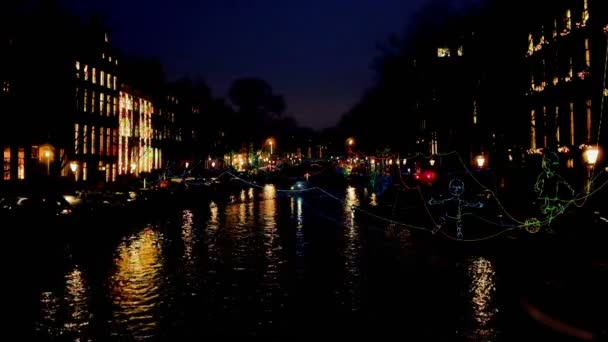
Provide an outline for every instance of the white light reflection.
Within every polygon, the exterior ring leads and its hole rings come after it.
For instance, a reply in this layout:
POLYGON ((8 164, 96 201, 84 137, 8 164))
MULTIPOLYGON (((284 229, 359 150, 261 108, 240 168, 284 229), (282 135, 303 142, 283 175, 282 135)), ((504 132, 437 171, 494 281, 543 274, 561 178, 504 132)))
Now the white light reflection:
POLYGON ((303 227, 303 213, 302 208, 303 202, 303 198, 299 197, 293 197, 290 199, 291 203, 292 216, 296 221, 296 239, 295 243, 296 265, 296 271, 300 279, 304 276, 305 263, 304 261, 305 249, 305 245, 303 227))
POLYGON ((85 333, 92 317, 89 307, 89 298, 87 288, 81 271, 76 267, 65 276, 66 282, 66 292, 65 297, 68 308, 68 318, 64 325, 67 331, 68 331, 81 339, 85 333))
MULTIPOLYGON (((197 277, 196 276, 197 272, 195 268, 196 263, 194 250, 196 241, 193 228, 194 224, 194 216, 192 211, 188 209, 182 210, 182 225, 181 236, 184 248, 184 253, 183 255, 186 280, 190 288, 194 288, 197 277)), ((190 292, 195 296, 196 292, 190 292)))
POLYGON ((345 289, 349 289, 348 293, 344 293, 344 300, 349 302, 351 310, 355 311, 359 309, 358 298, 359 285, 361 272, 359 264, 360 250, 361 246, 358 228, 355 221, 356 213, 356 209, 360 203, 355 187, 349 186, 346 191, 344 205, 344 223, 346 228, 344 239, 344 249, 343 253, 344 257, 345 277, 345 289))
POLYGON ((496 337, 496 332, 492 327, 492 322, 498 310, 495 308, 494 297, 496 289, 495 286, 495 271, 493 265, 488 259, 482 257, 478 257, 471 260, 468 269, 468 273, 471 279, 469 292, 471 296, 471 300, 474 325, 471 337, 475 340, 493 340, 492 338, 496 337))

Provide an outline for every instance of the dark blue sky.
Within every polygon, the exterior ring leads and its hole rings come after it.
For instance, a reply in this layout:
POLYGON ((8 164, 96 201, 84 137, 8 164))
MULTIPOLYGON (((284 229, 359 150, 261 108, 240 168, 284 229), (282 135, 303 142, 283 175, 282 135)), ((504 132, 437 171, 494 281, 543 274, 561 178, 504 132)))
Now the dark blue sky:
POLYGON ((101 0, 97 1, 65 0, 69 8, 83 16, 91 12, 101 13, 109 24, 111 42, 128 54, 158 57, 163 64, 170 80, 187 76, 204 78, 216 96, 225 97, 231 82, 239 77, 257 77, 267 80, 278 94, 284 95, 287 105, 287 113, 294 116, 301 125, 317 129, 333 126, 344 112, 348 110, 371 83, 373 75, 370 65, 377 52, 376 45, 393 32, 402 32, 412 13, 429 0, 191 0, 101 0))

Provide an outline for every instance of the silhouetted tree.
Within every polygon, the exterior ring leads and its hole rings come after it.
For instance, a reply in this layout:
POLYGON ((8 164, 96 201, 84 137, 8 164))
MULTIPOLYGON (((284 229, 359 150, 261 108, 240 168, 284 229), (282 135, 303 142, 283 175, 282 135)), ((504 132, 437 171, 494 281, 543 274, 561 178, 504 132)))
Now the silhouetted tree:
POLYGON ((264 80, 256 78, 242 78, 234 81, 231 86, 229 92, 229 98, 234 105, 238 108, 238 119, 235 123, 235 129, 239 132, 239 136, 243 139, 242 143, 248 146, 250 143, 259 144, 267 136, 276 134, 272 130, 273 120, 281 117, 286 108, 285 102, 282 96, 273 93, 272 87, 264 80))

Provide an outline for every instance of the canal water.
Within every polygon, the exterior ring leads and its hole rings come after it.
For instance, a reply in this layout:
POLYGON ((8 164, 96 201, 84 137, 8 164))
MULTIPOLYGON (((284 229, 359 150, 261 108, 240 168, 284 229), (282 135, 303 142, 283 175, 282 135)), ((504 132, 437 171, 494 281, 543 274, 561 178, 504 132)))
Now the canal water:
MULTIPOLYGON (((121 216, 79 220, 66 235, 61 224, 43 224, 33 227, 15 225, 15 232, 5 242, 9 267, 5 270, 6 302, 15 307, 12 311, 18 336, 43 341, 200 341, 215 337, 262 337, 287 341, 312 338, 365 338, 422 341, 458 341, 577 340, 577 333, 597 334, 605 317, 594 310, 606 303, 607 274, 604 256, 563 248, 563 244, 547 244, 539 239, 520 243, 527 235, 515 235, 481 243, 454 242, 422 231, 399 228, 352 208, 379 208, 375 195, 363 189, 348 188, 319 191, 294 192, 277 190, 272 184, 261 187, 247 187, 218 196, 201 198, 185 206, 160 208, 135 219, 121 216), (575 332, 561 330, 548 317, 578 328, 575 332)), ((390 215, 390 211, 375 211, 380 217, 390 215)))

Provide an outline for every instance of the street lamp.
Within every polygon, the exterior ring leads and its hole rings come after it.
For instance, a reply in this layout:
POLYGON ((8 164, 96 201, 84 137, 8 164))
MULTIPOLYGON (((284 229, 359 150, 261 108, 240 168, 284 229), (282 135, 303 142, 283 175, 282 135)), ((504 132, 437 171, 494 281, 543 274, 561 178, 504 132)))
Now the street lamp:
POLYGON ((434 166, 435 162, 435 159, 431 158, 429 161, 429 163, 431 167, 434 166))
POLYGON ((50 151, 48 150, 45 151, 45 156, 47 160, 47 175, 50 175, 50 151))
POLYGON ((594 168, 599 156, 599 150, 597 146, 589 146, 584 152, 584 158, 587 164, 588 173, 587 177, 586 188, 586 192, 589 193, 591 192, 592 184, 592 179, 594 168))
POLYGON ((485 163, 485 157, 482 155, 480 155, 476 157, 476 162, 479 169, 483 168, 485 163))
POLYGON ((270 149, 270 153, 272 156, 273 152, 273 141, 271 141, 273 140, 269 141, 270 149))
POLYGON ((72 161, 70 164, 70 168, 74 175, 75 183, 77 180, 77 175, 78 163, 76 161, 72 161))

